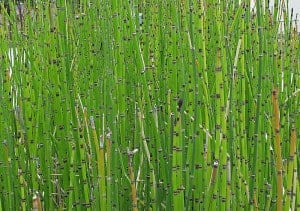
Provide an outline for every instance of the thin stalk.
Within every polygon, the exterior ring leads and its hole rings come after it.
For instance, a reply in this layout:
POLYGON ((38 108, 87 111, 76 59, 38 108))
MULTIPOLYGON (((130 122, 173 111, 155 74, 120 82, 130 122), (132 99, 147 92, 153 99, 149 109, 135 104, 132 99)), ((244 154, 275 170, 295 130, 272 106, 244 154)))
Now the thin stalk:
POLYGON ((95 123, 94 118, 92 115, 90 118, 90 123, 92 131, 92 134, 94 142, 94 147, 96 151, 97 163, 97 176, 99 192, 99 196, 100 198, 98 199, 100 204, 101 210, 106 210, 106 205, 107 203, 106 198, 105 179, 104 162, 105 164, 104 157, 104 143, 103 139, 99 141, 98 138, 95 123))
POLYGON ((133 158, 132 160, 133 154, 137 151, 129 151, 128 149, 128 163, 129 167, 128 168, 130 180, 131 188, 131 192, 132 206, 132 210, 134 211, 138 211, 137 202, 137 194, 135 178, 133 168, 133 158))
POLYGON ((292 199, 294 198, 293 193, 293 189, 294 189, 293 185, 294 167, 294 163, 296 152, 296 131, 294 127, 293 127, 291 132, 290 141, 290 155, 288 159, 288 163, 287 180, 287 189, 286 200, 284 206, 284 210, 289 211, 292 206, 291 205, 292 199))
POLYGON ((273 127, 275 135, 275 144, 274 142, 275 150, 276 161, 277 181, 277 198, 276 202, 277 206, 277 211, 281 211, 283 207, 283 172, 281 148, 280 131, 280 117, 278 101, 278 93, 277 89, 273 88, 272 94, 273 114, 273 127))

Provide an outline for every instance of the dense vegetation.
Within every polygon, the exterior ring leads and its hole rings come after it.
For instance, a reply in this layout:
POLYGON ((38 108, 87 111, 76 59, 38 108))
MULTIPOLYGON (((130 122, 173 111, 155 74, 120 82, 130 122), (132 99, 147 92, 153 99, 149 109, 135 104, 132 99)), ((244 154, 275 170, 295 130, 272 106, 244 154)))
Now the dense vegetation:
POLYGON ((37 1, 31 3, 26 0, 24 13, 7 13, 7 5, 1 4, 0 49, 0 142, 0 210, 28 210, 32 208, 48 210, 138 210, 293 210, 300 207, 299 160, 300 98, 300 58, 298 31, 294 15, 288 13, 288 1, 276 0, 271 10, 266 1, 257 1, 253 8, 249 0, 205 1, 132 0, 60 1, 37 1))

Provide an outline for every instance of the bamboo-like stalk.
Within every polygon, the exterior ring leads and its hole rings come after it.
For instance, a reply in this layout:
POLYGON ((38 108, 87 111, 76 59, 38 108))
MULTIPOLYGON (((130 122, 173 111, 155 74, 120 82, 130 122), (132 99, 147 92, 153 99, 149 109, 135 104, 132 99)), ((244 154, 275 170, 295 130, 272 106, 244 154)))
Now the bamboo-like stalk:
POLYGON ((156 188, 156 181, 155 177, 153 163, 152 165, 151 160, 150 153, 148 145, 146 141, 146 138, 144 129, 143 118, 143 114, 140 112, 138 112, 138 116, 141 128, 141 134, 142 142, 147 159, 149 165, 151 170, 150 174, 151 174, 150 176, 152 183, 150 190, 151 190, 151 196, 153 200, 156 198, 157 191, 156 188))
POLYGON ((90 200, 89 193, 88 178, 86 162, 85 163, 86 155, 87 147, 86 147, 83 134, 83 128, 82 124, 80 120, 79 113, 79 109, 80 108, 76 107, 76 113, 78 129, 79 138, 79 142, 77 146, 78 148, 79 146, 80 161, 82 166, 81 173, 82 180, 81 182, 83 186, 84 205, 85 206, 86 206, 89 211, 90 209, 90 200))
POLYGON ((11 9, 8 15, 2 0, 0 6, 3 23, 0 27, 0 101, 0 142, 4 142, 0 149, 0 210, 29 210, 38 207, 33 198, 35 192, 39 191, 43 209, 56 210, 119 210, 123 209, 160 210, 275 210, 296 210, 300 204, 297 133, 300 127, 299 100, 299 72, 300 42, 293 15, 287 10, 288 1, 275 0, 273 11, 265 1, 237 0, 218 1, 214 0, 198 1, 194 0, 178 1, 78 1, 54 1, 46 3, 36 0, 31 7, 28 0, 24 4, 30 14, 24 13, 20 29, 17 15, 12 1, 8 1, 11 9), (273 97, 272 86, 279 87, 273 97))
POLYGON ((296 131, 294 127, 293 127, 291 131, 290 140, 290 152, 288 160, 287 180, 287 187, 286 200, 284 206, 284 210, 289 211, 292 206, 291 202, 294 197, 293 194, 293 189, 295 189, 295 187, 293 187, 294 167, 294 163, 296 152, 296 131))
POLYGON ((100 191, 100 196, 101 200, 100 204, 101 206, 101 210, 105 210, 107 206, 107 202, 106 187, 105 167, 105 163, 104 146, 104 137, 102 136, 100 136, 100 156, 100 160, 98 161, 100 164, 100 172, 99 176, 100 182, 99 181, 100 191))
POLYGON ((111 143, 112 145, 111 137, 112 135, 110 129, 108 130, 106 137, 106 173, 107 179, 106 177, 107 185, 107 191, 106 189, 107 197, 107 207, 111 207, 111 202, 112 198, 111 191, 111 184, 112 180, 111 175, 111 143))
POLYGON ((106 188, 105 173, 105 169, 104 164, 105 166, 104 153, 104 142, 103 137, 100 137, 100 140, 98 140, 95 123, 94 118, 92 115, 90 118, 90 123, 92 131, 93 138, 94 142, 94 146, 96 150, 97 160, 97 170, 98 176, 97 174, 98 179, 99 197, 99 201, 101 209, 101 210, 105 210, 107 205, 106 194, 106 188))
POLYGON ((36 193, 33 198, 33 203, 32 208, 33 206, 33 211, 43 211, 41 198, 39 194, 40 193, 36 193))
POLYGON ((134 174, 133 165, 133 158, 132 160, 133 154, 137 151, 130 151, 128 150, 128 168, 130 180, 131 188, 131 193, 132 205, 132 209, 133 211, 137 211, 138 210, 137 199, 137 194, 135 178, 134 174))
POLYGON ((183 140, 182 140, 181 113, 182 102, 179 100, 178 104, 177 117, 173 119, 174 123, 173 134, 172 158, 172 178, 173 200, 173 206, 174 210, 183 210, 184 208, 184 191, 185 187, 183 185, 182 165, 183 153, 182 144, 183 140))
POLYGON ((258 181, 256 178, 258 173, 257 160, 257 155, 259 144, 259 129, 260 125, 261 115, 262 87, 262 83, 263 61, 263 33, 262 10, 262 6, 261 1, 256 1, 255 5, 256 5, 257 18, 257 22, 258 47, 258 76, 256 105, 255 122, 254 134, 255 138, 254 148, 254 152, 252 156, 253 162, 253 167, 251 181, 250 185, 252 186, 251 189, 251 197, 253 197, 253 201, 256 209, 258 209, 259 208, 257 202, 257 195, 258 181))
POLYGON ((275 88, 273 88, 272 94, 273 114, 273 126, 275 137, 274 141, 275 140, 274 144, 275 148, 276 163, 277 179, 277 200, 276 202, 278 211, 281 211, 283 207, 283 176, 281 148, 280 129, 280 115, 278 101, 278 90, 275 88))

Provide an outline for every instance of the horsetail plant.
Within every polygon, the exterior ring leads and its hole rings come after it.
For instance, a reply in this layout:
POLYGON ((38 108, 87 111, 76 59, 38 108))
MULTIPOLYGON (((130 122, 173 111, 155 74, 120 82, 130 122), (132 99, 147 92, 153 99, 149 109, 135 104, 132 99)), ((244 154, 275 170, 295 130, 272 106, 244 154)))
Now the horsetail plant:
POLYGON ((235 0, 137 1, 105 0, 101 1, 53 0, 49 2, 24 0, 24 6, 16 5, 11 1, 0 1, 0 210, 211 210, 297 210, 300 206, 299 161, 300 95, 300 47, 297 16, 290 9, 288 0, 261 1, 235 0))

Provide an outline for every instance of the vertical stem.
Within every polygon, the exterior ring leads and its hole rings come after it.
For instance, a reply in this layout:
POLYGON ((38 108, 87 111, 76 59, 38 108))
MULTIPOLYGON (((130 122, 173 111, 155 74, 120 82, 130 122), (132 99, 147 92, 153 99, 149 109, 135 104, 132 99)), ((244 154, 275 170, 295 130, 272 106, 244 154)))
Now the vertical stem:
POLYGON ((173 136, 172 157, 172 176, 173 196, 173 200, 174 210, 178 210, 179 211, 184 209, 184 192, 183 182, 182 163, 183 155, 182 150, 183 152, 182 145, 183 140, 182 136, 181 115, 180 111, 181 107, 180 102, 179 100, 178 109, 178 114, 176 119, 172 119, 174 120, 173 136))
POLYGON ((92 130, 94 143, 95 149, 96 150, 97 164, 98 171, 99 185, 100 199, 99 199, 101 210, 106 210, 106 192, 105 179, 104 160, 104 141, 102 136, 99 145, 98 141, 96 129, 96 128, 93 115, 90 118, 90 122, 92 130))
POLYGON ((106 168, 107 186, 106 185, 107 189, 106 191, 107 197, 107 207, 111 207, 111 131, 109 130, 106 136, 106 168))
POLYGON ((129 172, 131 187, 132 206, 132 210, 134 211, 138 211, 137 204, 137 193, 135 183, 133 167, 133 161, 132 156, 133 158, 134 151, 129 151, 128 149, 128 158, 129 172))
POLYGON ((277 211, 281 211, 282 210, 283 196, 283 187, 282 168, 282 163, 281 150, 280 131, 280 117, 278 101, 278 90, 274 88, 273 89, 272 95, 273 113, 273 126, 275 134, 275 149, 277 177, 277 211))
POLYGON ((294 127, 293 127, 291 132, 290 143, 290 154, 288 162, 287 182, 287 192, 286 197, 287 197, 284 210, 288 211, 290 210, 292 197, 295 197, 292 195, 293 189, 293 177, 294 163, 296 151, 296 131, 294 127))

